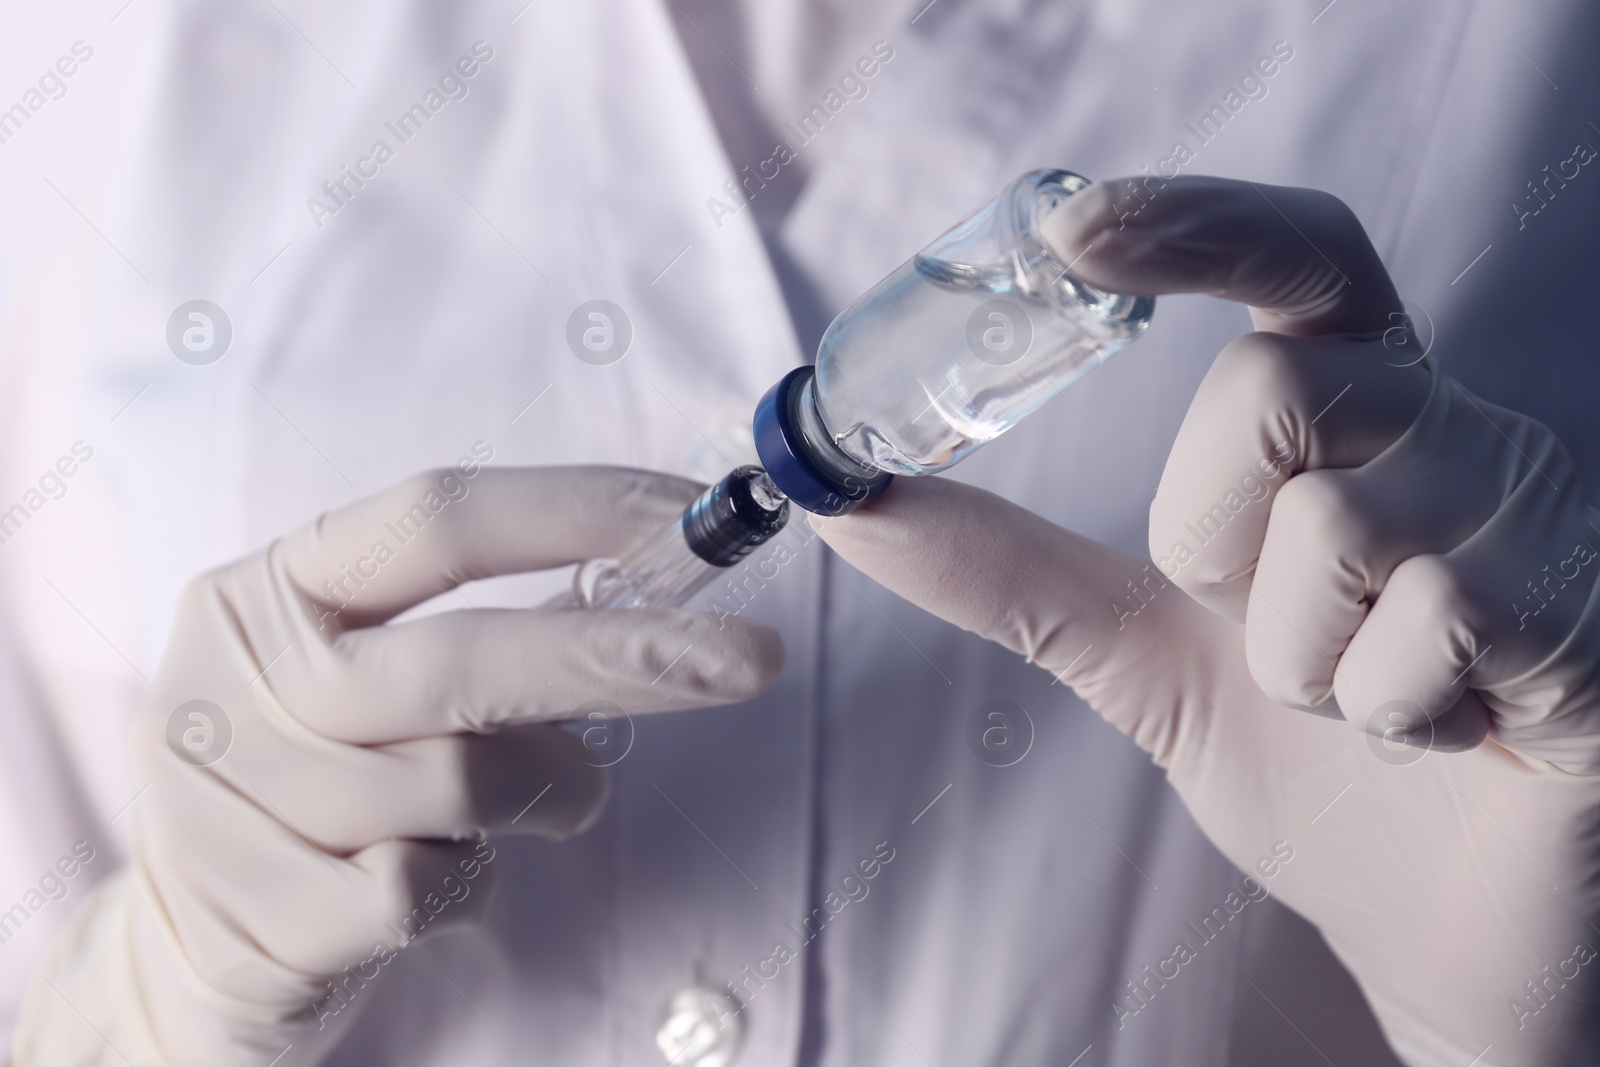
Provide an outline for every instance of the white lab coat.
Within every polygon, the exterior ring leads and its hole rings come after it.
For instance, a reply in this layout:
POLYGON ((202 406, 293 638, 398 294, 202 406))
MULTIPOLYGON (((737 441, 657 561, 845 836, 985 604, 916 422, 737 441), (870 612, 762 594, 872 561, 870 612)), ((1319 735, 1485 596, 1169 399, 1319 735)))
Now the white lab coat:
MULTIPOLYGON (((5 373, 14 385, 5 506, 78 437, 95 449, 79 480, 0 548, 9 618, 3 908, 79 838, 100 850, 84 880, 111 869, 141 785, 121 758, 121 735, 186 579, 341 503, 488 442, 498 464, 612 462, 714 476, 739 454, 753 401, 812 348, 827 317, 1018 171, 1053 164, 1101 177, 1159 168, 1182 139, 1195 155, 1182 170, 1329 188, 1359 213, 1405 294, 1432 323, 1443 364, 1482 394, 1555 425, 1591 479, 1600 467, 1600 431, 1586 419, 1600 369, 1585 361, 1578 307, 1595 286, 1596 200, 1587 166, 1534 215, 1508 206, 1585 139, 1595 144, 1594 15, 1571 4, 1165 3, 936 2, 884 36, 894 56, 823 128, 830 143, 771 247, 723 188, 751 159, 728 159, 668 14, 659 0, 461 4, 143 3, 84 22, 41 15, 26 71, 83 37, 97 55, 0 153, 17 230, 5 247, 5 373), (174 359, 164 335, 173 308, 200 296, 225 309, 235 336, 222 361, 197 368, 174 359), (616 301, 632 320, 632 349, 609 367, 580 362, 565 345, 568 315, 594 297, 616 301), (493 58, 403 146, 386 127, 480 40, 493 58), (396 151, 333 215, 307 205, 383 137, 396 151), (1292 50, 1254 100, 1226 95, 1280 40, 1292 50), (1189 125, 1216 104, 1228 118, 1205 144, 1189 125)), ((795 524, 796 560, 749 589, 749 613, 784 630, 789 663, 774 690, 747 706, 640 720, 607 812, 591 833, 563 844, 497 838, 500 890, 482 928, 413 947, 364 992, 364 1014, 335 1064, 659 1064, 653 1038, 667 996, 691 982, 736 983, 749 1001, 743 1064, 1226 1064, 1271 1018, 1240 978, 1242 920, 1120 1028, 1113 1002, 1238 883, 1143 756, 1044 673, 902 604, 810 542, 795 524), (846 874, 885 842, 895 857, 775 978, 750 979, 846 874), (1021 762, 999 769, 977 759, 966 738, 974 709, 998 698, 1026 708, 1037 734, 1021 762)), ((1174 297, 1139 344, 955 472, 1123 550, 1143 551, 1145 510, 1186 403, 1216 350, 1248 326, 1241 308, 1174 297)), ((9 1011, 28 965, 83 888, 79 882, 0 951, 9 1011)), ((472 603, 532 603, 559 578, 504 579, 465 591, 472 603)), ((1326 1022, 1301 1013, 1294 1022, 1337 1056, 1326 1022)))

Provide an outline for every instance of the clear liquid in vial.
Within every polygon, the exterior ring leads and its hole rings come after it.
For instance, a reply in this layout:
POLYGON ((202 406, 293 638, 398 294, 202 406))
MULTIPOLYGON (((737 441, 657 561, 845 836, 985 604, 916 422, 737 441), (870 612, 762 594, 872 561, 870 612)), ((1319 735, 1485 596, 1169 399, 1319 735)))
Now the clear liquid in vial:
POLYGON ((1016 259, 1004 267, 974 267, 919 255, 883 281, 831 326, 818 349, 816 400, 821 417, 839 448, 863 464, 896 474, 922 475, 945 469, 1005 431, 1122 348, 1149 322, 1149 299, 1100 293, 1047 263, 1016 259))

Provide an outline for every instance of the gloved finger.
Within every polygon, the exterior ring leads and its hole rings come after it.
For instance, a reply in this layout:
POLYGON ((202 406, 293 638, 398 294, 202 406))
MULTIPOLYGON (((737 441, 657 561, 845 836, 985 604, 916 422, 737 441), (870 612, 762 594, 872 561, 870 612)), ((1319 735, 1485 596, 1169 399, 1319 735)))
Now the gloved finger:
POLYGON ((171 924, 187 958, 209 985, 233 997, 257 1003, 316 998, 330 976, 366 957, 380 941, 395 950, 416 937, 479 917, 492 881, 493 847, 486 841, 389 840, 347 856, 324 852, 280 816, 281 802, 253 783, 243 790, 202 768, 185 768, 199 773, 156 779, 134 810, 138 825, 137 876, 155 908, 171 924), (240 971, 234 946, 242 938, 251 944, 272 946, 272 957, 240 971))
POLYGON ((712 706, 750 699, 770 685, 784 665, 784 646, 775 629, 750 620, 671 609, 605 610, 459 610, 396 624, 346 632, 330 643, 304 642, 289 649, 262 680, 293 717, 317 733, 346 742, 369 744, 468 731, 487 731, 512 721, 569 718, 588 701, 606 701, 631 714, 712 706))
POLYGON ((1257 332, 1237 339, 1220 353, 1200 387, 1175 440, 1150 512, 1150 550, 1161 571, 1202 604, 1235 621, 1244 621, 1250 585, 1279 491, 1301 471, 1362 466, 1383 452, 1409 429, 1433 387, 1434 374, 1427 365, 1394 366, 1383 343, 1289 337, 1257 332))
POLYGON ((429 598, 473 579, 552 568, 588 559, 617 556, 676 517, 703 487, 687 480, 641 470, 594 466, 480 469, 471 478, 454 468, 426 472, 339 510, 325 514, 272 547, 276 567, 307 597, 318 624, 343 630, 376 625, 429 598))
POLYGON ((1574 481, 1560 491, 1534 471, 1522 479, 1493 479, 1510 490, 1490 520, 1449 553, 1416 555, 1397 566, 1341 658, 1334 690, 1346 718, 1361 727, 1400 714, 1419 732, 1466 702, 1483 702, 1486 723, 1492 707, 1497 737, 1520 751, 1560 762, 1582 748, 1584 764, 1591 763, 1593 724, 1551 723, 1569 709, 1568 695, 1586 690, 1593 673, 1592 651, 1580 648, 1579 664, 1565 654, 1596 596, 1600 573, 1577 560, 1595 560, 1594 533, 1574 481), (1549 750, 1540 743, 1553 736, 1564 742, 1549 750))
MULTIPOLYGON (((1483 603, 1511 603, 1521 584, 1549 558, 1558 558, 1585 532, 1575 474, 1559 442, 1547 431, 1519 418, 1508 430, 1521 440, 1513 447, 1487 416, 1504 413, 1471 399, 1441 375, 1436 375, 1425 407, 1401 439, 1369 462, 1354 469, 1309 471, 1291 479, 1276 496, 1251 587, 1246 633, 1247 658, 1256 681, 1274 702, 1307 709, 1330 697, 1341 656, 1399 565, 1412 556, 1451 554, 1479 574, 1508 573, 1519 576, 1510 586, 1475 590, 1483 603)), ((1431 709, 1430 718, 1455 703, 1453 694, 1431 709)))
POLYGON ((1412 556, 1449 553, 1479 532, 1500 508, 1506 486, 1515 483, 1524 461, 1475 412, 1463 421, 1447 379, 1436 374, 1425 407, 1399 441, 1359 468, 1311 470, 1290 479, 1272 499, 1270 516, 1251 584, 1245 647, 1252 674, 1264 692, 1278 704, 1310 710, 1332 696, 1337 663, 1398 565, 1412 556))
POLYGON ((1375 735, 1391 729, 1424 740, 1434 731, 1431 725, 1459 708, 1474 717, 1479 735, 1487 733, 1489 714, 1477 695, 1471 692, 1472 672, 1493 650, 1475 632, 1473 609, 1459 570, 1446 555, 1413 555, 1394 570, 1389 582, 1345 651, 1333 687, 1343 714, 1354 725, 1375 735))
POLYGON ((394 838, 438 838, 460 840, 496 832, 527 833, 558 840, 584 830, 600 812, 608 792, 608 775, 599 756, 588 751, 579 739, 551 724, 530 723, 508 726, 492 734, 458 734, 368 747, 332 743, 290 720, 281 709, 268 709, 261 727, 242 719, 226 757, 207 768, 173 767, 176 774, 216 773, 247 795, 256 792, 271 811, 321 849, 345 855, 382 840, 394 838))
POLYGON ((1246 624, 1246 656, 1253 677, 1267 696, 1281 706, 1311 711, 1331 698, 1341 657, 1398 564, 1415 555, 1447 552, 1470 536, 1496 507, 1488 500, 1482 514, 1460 516, 1465 500, 1448 499, 1438 511, 1428 511, 1430 482, 1400 479, 1386 484, 1357 471, 1313 471, 1293 478, 1276 498, 1267 535, 1252 582, 1246 624), (1403 486, 1415 490, 1409 499, 1389 491, 1403 486))
POLYGON ((1379 334, 1395 326, 1404 309, 1387 273, 1358 219, 1340 199, 1322 191, 1203 176, 1181 176, 1170 179, 1134 177, 1099 182, 1068 198, 1041 220, 1042 237, 1077 277, 1111 291, 1143 294, 1204 293, 1250 305, 1257 329, 1306 337, 1333 334, 1379 334))
POLYGON ((1167 767, 1179 749, 1194 750, 1214 699, 1213 683, 1232 669, 1248 684, 1236 652, 1236 630, 1177 592, 1151 565, 1079 536, 983 490, 940 478, 901 479, 868 505, 844 516, 808 519, 838 554, 888 589, 944 619, 1021 654, 1072 687, 1101 714, 1167 767), (1183 678, 1185 684, 1163 687, 1161 677, 1183 678))
POLYGON ((397 952, 419 939, 479 921, 493 890, 495 849, 488 841, 391 840, 377 843, 345 859, 333 859, 334 874, 294 888, 294 907, 283 897, 261 908, 263 923, 272 923, 279 939, 285 957, 314 972, 338 974, 346 967, 357 969, 382 944, 397 952), (321 921, 284 927, 282 915, 319 915, 321 921), (339 930, 338 938, 328 937, 331 930, 339 930))

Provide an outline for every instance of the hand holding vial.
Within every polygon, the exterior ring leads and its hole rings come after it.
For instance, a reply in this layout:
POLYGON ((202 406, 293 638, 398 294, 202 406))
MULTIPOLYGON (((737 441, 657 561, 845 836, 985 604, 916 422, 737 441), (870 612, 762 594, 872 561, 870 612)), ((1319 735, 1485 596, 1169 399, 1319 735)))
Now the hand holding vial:
POLYGON ((1595 1061, 1592 924, 1600 915, 1593 831, 1600 814, 1600 568, 1593 565, 1600 526, 1565 448, 1538 422, 1475 397, 1428 360, 1401 358, 1383 340, 1403 308, 1356 217, 1327 193, 1205 178, 1178 178, 1147 202, 1122 181, 1093 187, 1071 200, 1045 236, 1089 283, 1114 291, 1208 292, 1248 304, 1257 327, 1220 353, 1181 427, 1150 513, 1150 560, 1131 558, 1051 524, 992 494, 942 479, 907 479, 858 512, 818 522, 823 537, 846 559, 907 599, 1036 661, 1153 755, 1211 839, 1243 869, 1281 837, 1295 842, 1296 860, 1275 882, 1282 899, 1316 924, 1358 980, 1398 1052, 1410 1063, 1538 1066, 1595 1061), (1234 504, 1242 473, 1266 491, 1234 504))

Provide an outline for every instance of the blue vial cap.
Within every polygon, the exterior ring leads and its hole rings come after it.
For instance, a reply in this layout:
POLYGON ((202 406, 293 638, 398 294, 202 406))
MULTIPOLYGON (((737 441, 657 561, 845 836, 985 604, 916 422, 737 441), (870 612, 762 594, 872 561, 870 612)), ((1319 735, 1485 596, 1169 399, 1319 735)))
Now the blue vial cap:
POLYGON ((816 448, 823 447, 807 440, 795 424, 794 403, 799 392, 814 375, 813 367, 803 366, 789 372, 765 394, 756 407, 753 422, 755 445, 763 465, 774 484, 797 506, 811 513, 831 516, 849 512, 881 493, 892 480, 892 475, 877 471, 867 478, 833 473, 816 456, 816 448))

